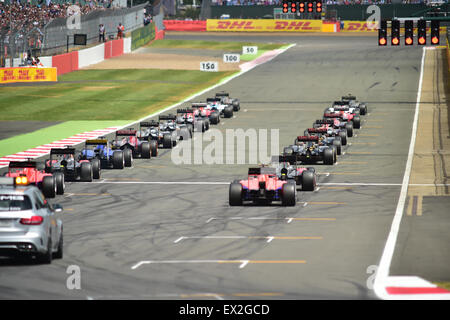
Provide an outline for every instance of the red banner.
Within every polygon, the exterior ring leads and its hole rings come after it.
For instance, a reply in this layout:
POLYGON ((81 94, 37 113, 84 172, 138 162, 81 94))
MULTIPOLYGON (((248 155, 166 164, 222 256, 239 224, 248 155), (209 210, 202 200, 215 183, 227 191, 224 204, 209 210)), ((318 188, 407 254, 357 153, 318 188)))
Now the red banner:
POLYGON ((206 21, 197 20, 197 21, 172 20, 171 20, 164 20, 165 31, 202 31, 200 32, 206 31, 206 21))

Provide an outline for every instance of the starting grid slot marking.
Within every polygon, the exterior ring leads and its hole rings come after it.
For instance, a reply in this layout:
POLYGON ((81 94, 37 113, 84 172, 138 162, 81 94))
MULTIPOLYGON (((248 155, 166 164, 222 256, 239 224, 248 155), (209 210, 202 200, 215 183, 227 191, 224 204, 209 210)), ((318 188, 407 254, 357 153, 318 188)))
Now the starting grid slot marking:
POLYGON ((248 218, 240 217, 221 218, 217 217, 210 217, 205 223, 209 223, 214 220, 275 220, 286 221, 286 223, 290 223, 293 221, 336 221, 336 218, 314 218, 304 217, 300 218, 300 217, 297 218, 293 217, 281 218, 261 217, 246 217, 248 218))
POLYGON ((324 238, 320 236, 182 236, 175 240, 174 243, 179 243, 183 240, 196 239, 216 239, 225 240, 229 239, 233 240, 240 239, 261 240, 265 239, 268 244, 274 240, 321 240, 324 238))
POLYGON ((146 261, 141 261, 137 263, 131 267, 132 270, 136 270, 143 265, 150 264, 239 264, 239 268, 242 269, 249 264, 306 264, 306 260, 150 260, 146 261))

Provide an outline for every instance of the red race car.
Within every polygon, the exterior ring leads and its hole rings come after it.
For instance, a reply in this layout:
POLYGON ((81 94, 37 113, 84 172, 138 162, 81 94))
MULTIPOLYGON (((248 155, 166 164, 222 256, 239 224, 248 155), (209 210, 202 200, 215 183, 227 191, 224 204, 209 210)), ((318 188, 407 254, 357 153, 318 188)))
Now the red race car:
POLYGON ((252 201, 255 203, 262 201, 270 204, 273 201, 280 201, 283 206, 296 206, 296 186, 295 181, 278 179, 276 168, 268 167, 259 167, 257 168, 249 168, 247 180, 236 180, 230 184, 229 193, 229 202, 230 206, 237 206, 242 205, 244 201, 252 201))
POLYGON ((57 194, 60 195, 64 194, 65 187, 64 178, 64 174, 61 172, 57 172, 53 174, 45 172, 45 165, 42 163, 42 169, 39 163, 29 160, 31 161, 11 161, 9 164, 8 172, 5 176, 16 178, 16 185, 36 185, 40 189, 41 189, 45 197, 52 198, 57 194))

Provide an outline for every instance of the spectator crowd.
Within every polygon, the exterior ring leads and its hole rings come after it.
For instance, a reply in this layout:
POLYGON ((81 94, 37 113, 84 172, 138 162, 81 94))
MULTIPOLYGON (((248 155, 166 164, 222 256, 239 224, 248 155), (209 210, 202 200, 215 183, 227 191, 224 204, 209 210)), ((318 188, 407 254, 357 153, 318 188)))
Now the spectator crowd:
POLYGON ((109 6, 111 0, 99 1, 87 1, 84 6, 77 2, 74 4, 70 3, 52 4, 50 0, 46 2, 46 4, 43 0, 41 4, 33 5, 26 3, 15 2, 12 4, 7 4, 3 2, 0 2, 0 33, 4 33, 6 31, 11 29, 13 34, 17 31, 26 32, 36 27, 40 29, 53 19, 58 18, 63 18, 68 16, 67 10, 69 6, 76 5, 80 8, 81 14, 86 14, 95 10, 104 10, 109 6))

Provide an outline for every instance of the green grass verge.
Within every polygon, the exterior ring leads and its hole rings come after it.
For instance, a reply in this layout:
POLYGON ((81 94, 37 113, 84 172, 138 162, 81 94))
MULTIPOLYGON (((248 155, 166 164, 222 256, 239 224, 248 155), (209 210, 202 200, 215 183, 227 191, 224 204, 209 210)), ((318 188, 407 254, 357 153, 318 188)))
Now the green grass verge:
POLYGON ((0 141, 0 157, 13 154, 22 151, 69 137, 79 133, 115 126, 119 126, 124 125, 130 121, 126 120, 118 120, 116 121, 69 121, 32 132, 1 140, 0 141))
POLYGON ((447 290, 449 290, 450 292, 450 282, 437 282, 433 284, 437 285, 440 288, 447 290))
POLYGON ((265 43, 249 42, 237 42, 215 41, 191 40, 173 40, 163 39, 151 43, 146 47, 159 48, 171 48, 190 49, 221 50, 242 52, 242 46, 258 46, 258 50, 272 50, 280 48, 286 44, 265 43))
POLYGON ((114 120, 119 119, 134 120, 155 112, 203 89, 212 85, 235 72, 220 72, 214 73, 183 70, 129 69, 131 70, 82 70, 63 75, 59 79, 59 83, 51 85, 28 87, 0 87, 0 120, 68 121, 73 120, 114 120))

